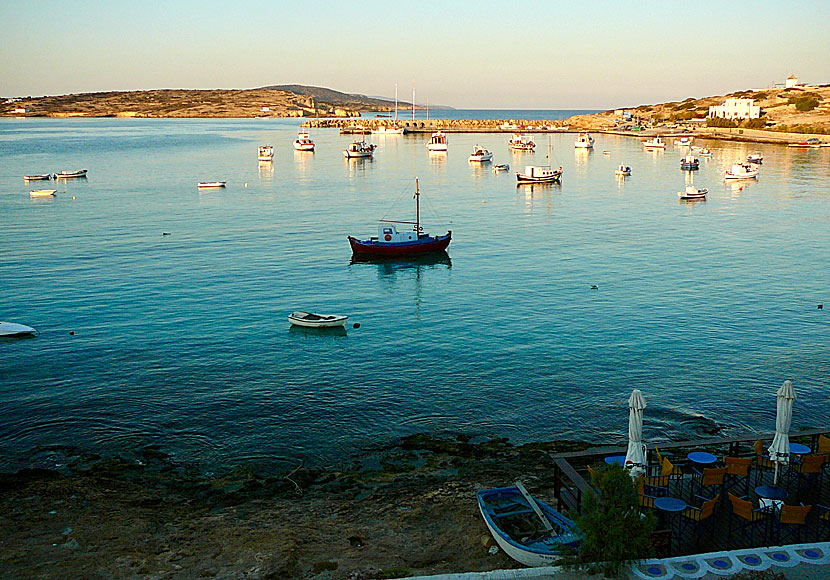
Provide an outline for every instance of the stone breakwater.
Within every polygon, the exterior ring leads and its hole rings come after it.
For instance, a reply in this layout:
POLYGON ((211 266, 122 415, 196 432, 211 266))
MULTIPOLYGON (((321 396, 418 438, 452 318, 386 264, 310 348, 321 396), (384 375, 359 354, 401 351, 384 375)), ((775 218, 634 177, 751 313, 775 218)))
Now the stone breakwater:
POLYGON ((470 133, 481 132, 502 132, 506 133, 519 132, 540 132, 569 131, 568 121, 556 120, 534 121, 525 120, 505 119, 462 120, 452 119, 409 120, 395 121, 385 118, 377 119, 361 119, 357 122, 353 119, 315 119, 304 122, 301 127, 310 128, 336 128, 345 133, 367 133, 380 127, 389 127, 393 125, 404 128, 407 132, 418 133, 429 133, 440 131, 448 133, 457 132, 466 132, 470 133))

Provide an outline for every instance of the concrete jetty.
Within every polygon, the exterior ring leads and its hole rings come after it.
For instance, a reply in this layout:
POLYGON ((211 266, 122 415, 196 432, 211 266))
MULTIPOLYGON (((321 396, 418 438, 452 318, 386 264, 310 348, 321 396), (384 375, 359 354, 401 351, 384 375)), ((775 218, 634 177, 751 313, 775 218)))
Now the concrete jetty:
POLYGON ((403 128, 409 133, 429 133, 440 131, 447 133, 503 133, 526 132, 564 132, 569 130, 568 124, 561 120, 540 120, 498 119, 431 119, 401 120, 395 121, 388 118, 379 118, 375 119, 362 118, 358 119, 314 119, 303 122, 301 126, 305 128, 335 128, 340 129, 341 133, 369 133, 373 129, 395 125, 403 128))

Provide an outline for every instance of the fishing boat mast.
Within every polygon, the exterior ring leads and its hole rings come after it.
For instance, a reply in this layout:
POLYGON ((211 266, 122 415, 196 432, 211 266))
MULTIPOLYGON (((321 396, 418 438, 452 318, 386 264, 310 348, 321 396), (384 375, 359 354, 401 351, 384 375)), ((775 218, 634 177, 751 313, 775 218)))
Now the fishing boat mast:
POLYGON ((420 237, 419 213, 419 181, 416 176, 416 190, 415 194, 416 204, 416 229, 415 227, 416 234, 416 238, 420 237))

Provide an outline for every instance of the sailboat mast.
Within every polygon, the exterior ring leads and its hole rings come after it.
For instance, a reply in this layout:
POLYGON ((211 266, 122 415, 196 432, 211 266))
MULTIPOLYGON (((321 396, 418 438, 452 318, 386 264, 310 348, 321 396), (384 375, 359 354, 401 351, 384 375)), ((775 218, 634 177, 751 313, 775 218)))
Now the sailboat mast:
POLYGON ((415 195, 416 203, 416 229, 415 227, 416 235, 416 239, 419 239, 420 235, 419 212, 419 182, 416 176, 416 191, 415 195))
POLYGON ((398 117, 398 86, 396 82, 395 87, 395 116, 394 118, 397 123, 398 117))
POLYGON ((412 120, 415 120, 415 89, 413 86, 412 109, 412 120))

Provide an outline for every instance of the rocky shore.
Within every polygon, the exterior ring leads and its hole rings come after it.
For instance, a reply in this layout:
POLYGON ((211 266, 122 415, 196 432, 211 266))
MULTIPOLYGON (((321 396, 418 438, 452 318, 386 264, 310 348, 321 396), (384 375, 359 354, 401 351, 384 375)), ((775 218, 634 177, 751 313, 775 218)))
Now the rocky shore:
POLYGON ((265 476, 246 469, 211 478, 175 462, 158 448, 147 448, 139 462, 119 458, 91 461, 67 474, 45 469, 27 469, 0 477, 0 565, 4 579, 219 578, 273 579, 281 578, 359 580, 520 567, 502 552, 488 553, 493 542, 477 510, 474 493, 481 488, 508 485, 520 478, 533 493, 544 499, 553 497, 550 453, 588 447, 571 441, 513 446, 503 439, 472 443, 468 438, 440 439, 415 434, 381 450, 358 457, 339 470, 298 466, 281 474, 265 476))

